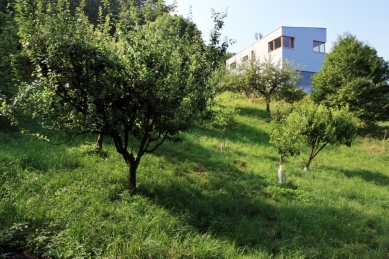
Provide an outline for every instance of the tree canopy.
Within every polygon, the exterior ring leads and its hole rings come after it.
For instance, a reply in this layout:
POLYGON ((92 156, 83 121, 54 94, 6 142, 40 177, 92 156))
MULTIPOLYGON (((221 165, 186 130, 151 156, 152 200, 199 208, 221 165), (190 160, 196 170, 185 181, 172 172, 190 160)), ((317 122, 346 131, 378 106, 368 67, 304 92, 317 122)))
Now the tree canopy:
POLYGON ((271 136, 271 142, 275 144, 280 156, 280 163, 284 156, 298 154, 302 144, 307 144, 311 150, 305 166, 308 170, 311 162, 326 145, 343 145, 350 146, 356 133, 356 128, 354 123, 352 114, 345 108, 340 109, 334 108, 329 108, 323 105, 317 105, 312 102, 303 101, 296 105, 291 113, 279 121, 281 122, 273 124, 274 129, 271 136))
MULTIPOLYGON (((203 42, 200 31, 188 20, 183 21, 188 24, 183 30, 181 36, 175 29, 167 27, 161 22, 136 27, 129 32, 121 33, 119 26, 115 35, 110 34, 110 17, 100 15, 100 22, 96 27, 91 25, 81 6, 76 9, 76 14, 72 15, 66 0, 59 0, 55 3, 47 4, 42 0, 33 5, 27 1, 18 3, 18 20, 23 48, 36 67, 34 72, 35 80, 20 87, 19 93, 10 107, 12 114, 23 112, 37 118, 44 127, 61 130, 72 136, 85 133, 94 133, 106 135, 113 139, 117 152, 121 154, 130 170, 130 188, 136 189, 136 172, 142 156, 148 152, 152 152, 166 140, 177 140, 180 132, 187 130, 207 113, 208 101, 214 94, 207 82, 216 64, 224 54, 227 44, 218 45, 218 32, 221 28, 222 22, 217 24, 209 46, 203 42)), ((176 24, 175 20, 183 20, 182 17, 168 15, 162 19, 172 19, 172 24, 176 24)), ((218 22, 223 15, 214 12, 214 18, 218 22)))
POLYGON ((357 117, 368 124, 374 123, 378 121, 385 121, 389 120, 389 63, 378 56, 376 50, 368 44, 358 40, 356 36, 346 33, 338 38, 335 42, 331 53, 327 54, 322 67, 320 71, 314 75, 312 83, 313 87, 312 98, 317 103, 321 103, 330 107, 341 107, 348 106, 350 110, 355 113, 357 117))
POLYGON ((270 57, 262 59, 258 58, 253 58, 250 62, 247 61, 241 64, 235 69, 230 71, 224 83, 233 91, 242 91, 248 93, 257 93, 265 99, 266 103, 266 111, 270 116, 270 104, 272 98, 281 99, 292 102, 301 99, 305 94, 304 90, 300 89, 297 84, 300 77, 300 70, 290 62, 286 61, 281 64, 281 61, 275 61, 270 57))
POLYGON ((105 14, 110 13, 116 21, 120 21, 122 28, 125 27, 144 24, 150 21, 155 21, 156 18, 163 13, 169 12, 174 6, 166 5, 164 0, 69 0, 70 9, 73 14, 76 12, 76 8, 84 1, 84 5, 83 10, 88 17, 90 23, 97 25, 99 17, 98 14, 100 7, 107 6, 104 10, 105 14))

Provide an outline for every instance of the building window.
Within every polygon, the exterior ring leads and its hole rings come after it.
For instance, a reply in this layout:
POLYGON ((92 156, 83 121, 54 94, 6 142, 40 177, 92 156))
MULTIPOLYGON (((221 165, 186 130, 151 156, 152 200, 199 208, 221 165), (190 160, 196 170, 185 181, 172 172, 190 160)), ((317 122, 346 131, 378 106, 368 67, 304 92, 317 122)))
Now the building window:
POLYGON ((325 53, 325 43, 323 42, 317 41, 313 41, 313 51, 316 52, 325 53))
POLYGON ((294 48, 294 38, 290 37, 283 36, 282 38, 283 40, 283 47, 288 48, 294 48))
POLYGON ((275 49, 277 49, 281 47, 281 37, 274 40, 274 45, 275 49))
POLYGON ((285 36, 282 36, 274 40, 269 42, 268 45, 268 51, 270 52, 281 47, 288 48, 294 48, 294 38, 285 36))
POLYGON ((242 61, 244 62, 248 61, 248 55, 247 55, 243 57, 242 61))
POLYGON ((251 52, 251 58, 252 60, 255 59, 255 54, 253 49, 251 52))
POLYGON ((230 69, 236 69, 236 62, 234 62, 230 64, 230 69))
POLYGON ((268 43, 268 51, 270 52, 274 50, 274 41, 272 41, 268 43))

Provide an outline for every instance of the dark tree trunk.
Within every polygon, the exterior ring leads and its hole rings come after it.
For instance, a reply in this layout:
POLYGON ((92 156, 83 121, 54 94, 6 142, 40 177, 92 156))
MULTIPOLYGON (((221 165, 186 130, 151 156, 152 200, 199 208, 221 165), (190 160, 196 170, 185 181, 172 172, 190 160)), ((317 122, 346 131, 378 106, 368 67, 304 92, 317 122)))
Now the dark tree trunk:
MULTIPOLYGON (((148 133, 145 134, 142 140, 136 157, 134 155, 131 150, 131 153, 127 151, 128 145, 128 137, 130 131, 126 130, 124 136, 124 143, 120 135, 111 135, 115 145, 117 152, 121 154, 129 168, 129 174, 130 192, 135 194, 136 190, 136 184, 137 182, 136 177, 137 169, 139 165, 142 156, 147 152, 152 152, 161 145, 166 137, 166 135, 164 136, 162 141, 155 146, 154 149, 147 149, 151 141, 150 137, 148 133)), ((151 140, 153 141, 158 140, 159 136, 158 138, 151 140)))
POLYGON ((136 190, 136 182, 137 184, 136 178, 136 174, 139 163, 134 161, 134 163, 130 164, 130 171, 129 176, 130 190, 131 192, 135 192, 136 190))
POLYGON ((304 169, 306 171, 307 171, 309 167, 311 162, 316 156, 328 143, 324 143, 321 147, 319 147, 314 144, 312 144, 311 152, 308 159, 306 166, 304 169))
POLYGON ((308 160, 306 164, 306 168, 305 166, 304 170, 307 171, 313 158, 314 158, 314 150, 313 148, 309 156, 308 160))
POLYGON ((96 145, 98 150, 102 150, 103 143, 104 137, 104 135, 103 134, 99 134, 97 140, 96 145))
POLYGON ((129 168, 129 178, 130 190, 131 192, 135 192, 136 190, 136 174, 139 163, 139 161, 134 158, 133 154, 131 154, 126 150, 124 151, 122 155, 125 161, 129 168))

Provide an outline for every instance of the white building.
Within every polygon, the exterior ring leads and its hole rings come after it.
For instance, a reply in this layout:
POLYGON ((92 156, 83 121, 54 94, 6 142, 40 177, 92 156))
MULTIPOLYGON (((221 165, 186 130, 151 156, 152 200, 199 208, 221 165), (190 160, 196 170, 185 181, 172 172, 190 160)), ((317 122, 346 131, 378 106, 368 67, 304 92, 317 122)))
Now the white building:
POLYGON ((319 71, 325 57, 326 49, 326 28, 296 27, 291 27, 283 26, 264 37, 258 35, 257 41, 248 47, 226 61, 227 68, 232 69, 236 68, 241 63, 250 60, 254 57, 262 58, 271 56, 275 62, 288 60, 293 62, 294 66, 298 66, 302 69, 301 76, 303 77, 298 84, 309 92, 311 87, 311 77, 314 73, 319 71))

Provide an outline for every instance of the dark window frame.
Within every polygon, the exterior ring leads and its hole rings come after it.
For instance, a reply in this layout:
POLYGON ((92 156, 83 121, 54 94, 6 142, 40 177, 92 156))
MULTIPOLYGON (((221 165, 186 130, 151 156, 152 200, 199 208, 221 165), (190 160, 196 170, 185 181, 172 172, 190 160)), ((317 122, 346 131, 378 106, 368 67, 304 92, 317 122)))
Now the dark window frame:
POLYGON ((317 53, 326 53, 325 50, 326 50, 325 43, 326 42, 324 42, 313 40, 313 51, 317 53), (315 42, 318 45, 316 46, 315 47, 315 42), (318 48, 317 49, 317 50, 314 49, 318 48))
POLYGON ((294 49, 295 47, 295 39, 294 37, 286 36, 281 36, 269 42, 268 43, 268 52, 271 52, 279 48, 283 48, 294 49), (291 39, 290 40, 290 46, 285 46, 285 38, 291 39))

